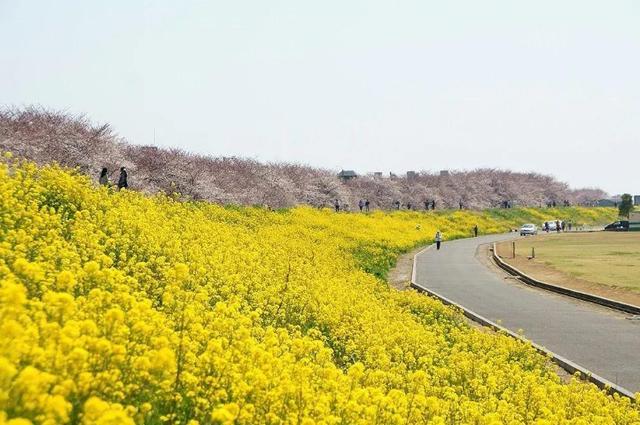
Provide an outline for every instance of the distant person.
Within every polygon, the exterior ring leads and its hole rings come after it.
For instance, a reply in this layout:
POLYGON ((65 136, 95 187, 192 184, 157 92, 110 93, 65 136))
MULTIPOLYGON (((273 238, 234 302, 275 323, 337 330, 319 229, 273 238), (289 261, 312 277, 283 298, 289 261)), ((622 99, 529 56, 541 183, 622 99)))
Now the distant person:
POLYGON ((561 224, 562 231, 565 232, 566 230, 566 222, 563 221, 561 224))
POLYGON ((476 225, 474 225, 473 229, 474 237, 477 237, 478 235, 478 226, 476 225))
POLYGON ((399 210, 400 209, 400 205, 401 205, 400 201, 395 201, 395 204, 394 202, 396 210, 399 210))
POLYGON ((436 208, 436 203, 435 198, 433 201, 432 199, 431 206, 432 210, 435 210, 436 208))
POLYGON ((124 189, 128 188, 128 175, 125 167, 124 166, 120 168, 120 174, 118 182, 118 190, 124 189))
POLYGON ((428 212, 429 208, 429 204, 430 206, 429 200, 425 200, 424 202, 424 206, 425 210, 427 210, 428 212))
POLYGON ((334 202, 334 204, 335 212, 339 212, 340 209, 340 205, 338 200, 337 198, 334 202))
POLYGON ((572 222, 569 222, 568 225, 568 231, 571 231, 572 229, 572 222))
POLYGON ((99 177, 99 184, 104 186, 108 186, 109 184, 108 173, 108 169, 105 167, 103 167, 99 177))
POLYGON ((362 212, 364 208, 365 204, 364 200, 362 199, 360 199, 358 203, 358 205, 360 212, 362 212))
POLYGON ((559 221, 560 220, 556 220, 556 232, 559 233, 560 233, 561 229, 561 225, 559 221))
POLYGON ((550 230, 549 222, 545 222, 544 225, 544 231, 548 233, 550 230))
POLYGON ((438 230, 435 235, 436 249, 439 250, 440 250, 442 239, 442 235, 440 231, 438 230))
POLYGON ((459 209, 462 210, 463 208, 463 202, 461 201, 459 201, 459 209))
POLYGON ((370 203, 368 199, 366 199, 365 202, 365 211, 368 212, 370 211, 370 203))
POLYGON ((407 209, 410 210, 412 209, 412 205, 411 202, 408 202, 407 205, 407 209))

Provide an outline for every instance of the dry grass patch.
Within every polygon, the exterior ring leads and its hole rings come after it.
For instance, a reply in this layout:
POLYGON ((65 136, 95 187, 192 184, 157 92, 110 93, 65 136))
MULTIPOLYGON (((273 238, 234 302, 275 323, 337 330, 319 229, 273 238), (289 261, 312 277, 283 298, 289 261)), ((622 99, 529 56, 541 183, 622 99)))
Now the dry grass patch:
POLYGON ((511 242, 498 245, 498 252, 506 261, 528 274, 540 280, 630 303, 640 306, 640 233, 630 232, 613 233, 609 232, 546 234, 535 237, 522 238, 516 241, 516 259, 511 258, 511 242), (528 259, 533 248, 535 248, 535 259, 528 259))

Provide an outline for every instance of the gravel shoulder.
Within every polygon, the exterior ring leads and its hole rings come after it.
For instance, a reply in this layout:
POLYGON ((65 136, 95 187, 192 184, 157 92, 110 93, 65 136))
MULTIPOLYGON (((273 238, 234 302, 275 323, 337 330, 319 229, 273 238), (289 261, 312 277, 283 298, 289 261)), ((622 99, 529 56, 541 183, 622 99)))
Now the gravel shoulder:
POLYGON ((397 260, 395 267, 390 270, 387 276, 387 281, 390 286, 394 288, 402 291, 410 288, 410 284, 413 268, 413 260, 416 254, 425 248, 424 246, 420 246, 407 253, 400 255, 397 260))

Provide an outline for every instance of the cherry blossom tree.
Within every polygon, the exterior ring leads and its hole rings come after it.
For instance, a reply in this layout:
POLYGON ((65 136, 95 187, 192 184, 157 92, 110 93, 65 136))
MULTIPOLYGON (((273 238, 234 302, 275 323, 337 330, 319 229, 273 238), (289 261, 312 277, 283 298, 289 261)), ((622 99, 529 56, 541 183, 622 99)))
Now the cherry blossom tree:
POLYGON ((40 107, 0 108, 0 151, 8 151, 41 164, 56 162, 64 166, 76 168, 96 180, 101 169, 107 167, 110 179, 116 182, 121 165, 129 168, 130 188, 151 193, 160 192, 193 200, 205 200, 222 204, 261 205, 280 208, 303 204, 319 207, 332 207, 336 199, 342 205, 351 205, 354 211, 360 200, 369 200, 371 208, 392 209, 397 201, 405 207, 410 204, 416 209, 423 209, 426 201, 435 201, 438 208, 458 208, 461 202, 465 208, 480 208, 499 207, 504 205, 541 206, 551 202, 561 205, 567 203, 589 205, 607 196, 602 190, 595 188, 573 190, 553 177, 532 172, 525 173, 487 168, 465 171, 451 170, 445 174, 423 171, 406 176, 392 175, 386 178, 367 174, 347 181, 340 180, 334 171, 292 163, 262 163, 253 159, 196 155, 177 148, 170 149, 131 144, 117 135, 108 124, 95 124, 83 115, 74 115, 40 107))

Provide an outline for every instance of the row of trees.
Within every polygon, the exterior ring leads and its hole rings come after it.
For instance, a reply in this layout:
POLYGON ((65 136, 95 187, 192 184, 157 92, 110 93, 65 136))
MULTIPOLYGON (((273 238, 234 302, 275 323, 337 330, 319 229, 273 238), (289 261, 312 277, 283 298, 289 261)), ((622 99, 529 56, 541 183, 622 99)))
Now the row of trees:
POLYGON ((439 207, 457 208, 461 203, 467 208, 498 207, 507 201, 514 205, 541 206, 552 200, 561 203, 566 200, 572 203, 583 204, 607 195, 599 189, 571 190, 567 185, 549 176, 533 173, 523 173, 492 169, 452 172, 444 176, 424 171, 410 178, 402 177, 380 178, 365 175, 343 183, 333 171, 292 163, 262 163, 251 159, 195 155, 180 149, 164 149, 153 146, 142 146, 130 144, 116 134, 108 124, 96 125, 84 116, 71 115, 38 107, 0 109, 0 150, 12 152, 41 164, 55 162, 71 167, 78 167, 81 171, 96 177, 103 166, 115 173, 123 164, 130 170, 130 187, 147 192, 181 193, 185 198, 207 200, 224 204, 265 205, 277 208, 301 204, 317 206, 331 206, 337 198, 341 204, 356 206, 359 199, 368 199, 373 207, 391 209, 397 200, 404 206, 409 204, 421 209, 425 200, 435 200, 439 207))

